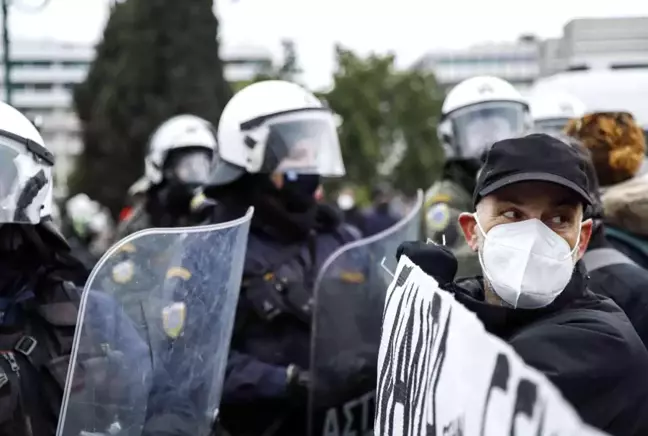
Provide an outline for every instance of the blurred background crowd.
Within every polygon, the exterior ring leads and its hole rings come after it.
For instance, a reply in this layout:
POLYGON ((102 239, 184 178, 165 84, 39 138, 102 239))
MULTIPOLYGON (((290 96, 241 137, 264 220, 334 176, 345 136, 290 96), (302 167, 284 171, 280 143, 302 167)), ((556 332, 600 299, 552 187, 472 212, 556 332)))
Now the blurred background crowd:
POLYGON ((445 156, 436 132, 444 97, 454 85, 472 76, 491 75, 507 80, 525 97, 545 86, 564 88, 591 108, 614 99, 613 109, 630 111, 641 126, 648 128, 648 68, 648 6, 626 0, 610 5, 600 1, 588 2, 588 9, 549 3, 528 8, 506 0, 498 0, 489 6, 453 4, 444 9, 420 0, 401 2, 336 1, 188 0, 91 0, 4 0, 2 91, 4 99, 32 119, 56 157, 55 192, 61 225, 72 238, 98 255, 105 250, 115 226, 128 217, 139 193, 145 192, 144 159, 150 135, 163 121, 178 113, 193 113, 217 125, 221 111, 234 92, 253 82, 274 78, 296 82, 315 92, 337 115, 339 136, 346 168, 345 179, 328 181, 318 190, 319 200, 338 206, 348 221, 368 236, 383 230, 405 215, 417 189, 430 187, 441 176, 445 156))

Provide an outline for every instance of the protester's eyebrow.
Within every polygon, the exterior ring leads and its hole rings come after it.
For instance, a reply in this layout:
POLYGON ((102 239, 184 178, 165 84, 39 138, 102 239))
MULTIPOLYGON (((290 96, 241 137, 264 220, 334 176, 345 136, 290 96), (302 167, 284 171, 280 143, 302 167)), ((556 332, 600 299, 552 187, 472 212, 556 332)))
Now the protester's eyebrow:
POLYGON ((562 207, 577 207, 580 203, 579 199, 577 198, 573 195, 567 195, 565 196, 560 198, 554 201, 551 202, 552 206, 557 208, 562 207))
POLYGON ((508 192, 506 193, 495 193, 495 197, 498 203, 509 203, 513 205, 518 206, 523 205, 525 202, 522 195, 519 193, 508 192))

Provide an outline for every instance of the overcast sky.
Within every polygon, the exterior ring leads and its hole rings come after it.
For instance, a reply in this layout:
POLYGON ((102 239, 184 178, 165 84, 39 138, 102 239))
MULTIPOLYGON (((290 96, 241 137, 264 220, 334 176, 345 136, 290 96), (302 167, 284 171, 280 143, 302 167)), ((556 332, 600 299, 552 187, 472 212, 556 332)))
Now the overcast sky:
MULTIPOLYGON (((363 53, 394 51, 401 65, 408 65, 429 50, 444 48, 459 48, 482 42, 515 40, 521 33, 533 33, 543 37, 560 36, 563 27, 569 20, 580 17, 648 16, 648 1, 630 0, 538 0, 530 1, 508 0, 238 0, 216 0, 217 11, 221 21, 221 38, 230 42, 252 43, 266 46, 279 56, 281 38, 291 38, 296 41, 307 84, 317 89, 328 84, 334 67, 332 49, 336 41, 363 53)), ((52 38, 68 41, 95 42, 100 38, 108 12, 108 0, 51 0, 41 12, 29 13, 22 10, 26 7, 38 5, 43 0, 12 0, 11 30, 13 35, 34 38, 52 38)))

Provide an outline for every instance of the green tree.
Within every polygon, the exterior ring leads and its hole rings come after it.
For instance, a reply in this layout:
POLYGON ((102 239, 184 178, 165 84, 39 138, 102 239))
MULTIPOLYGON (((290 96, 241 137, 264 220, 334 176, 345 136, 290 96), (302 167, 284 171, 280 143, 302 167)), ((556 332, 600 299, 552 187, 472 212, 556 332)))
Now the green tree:
POLYGON ((222 62, 219 57, 218 22, 213 13, 211 0, 185 0, 181 2, 162 0, 127 0, 114 8, 86 80, 75 89, 75 106, 82 124, 82 136, 85 147, 77 164, 77 171, 70 183, 72 192, 84 192, 108 206, 115 215, 122 205, 128 188, 143 172, 143 161, 149 136, 165 120, 180 113, 191 113, 217 123, 223 108, 231 96, 231 89, 224 79, 222 62))
POLYGON ((334 85, 331 91, 322 95, 331 107, 343 120, 339 133, 347 174, 346 181, 368 188, 384 177, 393 182, 395 187, 411 195, 419 188, 427 188, 435 179, 441 167, 442 155, 436 135, 436 127, 443 96, 432 73, 416 70, 398 71, 394 64, 394 57, 390 55, 373 55, 363 58, 341 47, 336 47, 337 69, 334 75, 334 85))

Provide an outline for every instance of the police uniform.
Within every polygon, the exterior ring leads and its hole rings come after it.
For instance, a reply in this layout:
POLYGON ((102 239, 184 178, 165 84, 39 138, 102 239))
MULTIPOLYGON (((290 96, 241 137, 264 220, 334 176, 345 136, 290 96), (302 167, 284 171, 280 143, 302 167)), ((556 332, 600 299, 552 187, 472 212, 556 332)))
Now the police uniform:
POLYGON ((462 230, 458 222, 459 215, 464 212, 472 211, 472 196, 456 182, 447 179, 436 182, 426 193, 425 208, 425 228, 427 237, 437 243, 449 247, 458 260, 457 278, 481 275, 481 269, 477 253, 470 248, 466 241, 462 230))
POLYGON ((275 243, 253 233, 249 234, 243 285, 240 297, 223 395, 222 410, 223 425, 234 435, 260 434, 276 425, 280 426, 277 434, 303 434, 306 423, 305 397, 295 403, 286 385, 286 366, 294 364, 303 369, 310 368, 312 297, 314 280, 324 261, 340 246, 355 239, 355 232, 348 231, 345 225, 333 231, 316 235, 312 244, 298 244, 291 246, 275 243), (255 414, 255 420, 245 419, 253 410, 255 414))
MULTIPOLYGON (((40 279, 29 298, 13 308, 12 313, 4 313, 5 321, 0 332, 0 401, 0 434, 16 436, 47 436, 55 434, 71 358, 81 292, 72 284, 51 276, 40 279)), ((149 355, 146 345, 123 317, 118 316, 119 307, 104 296, 90 298, 86 308, 88 315, 86 319, 95 328, 84 330, 84 334, 98 334, 92 340, 81 340, 73 381, 70 387, 78 404, 88 404, 85 416, 68 416, 65 422, 67 435, 86 429, 87 423, 107 429, 113 422, 113 417, 102 418, 101 412, 90 406, 91 402, 83 403, 82 395, 100 395, 98 389, 106 387, 111 391, 107 394, 113 399, 120 390, 125 396, 136 380, 141 381, 141 377, 137 369, 141 362, 139 357, 149 355), (118 378, 123 384, 107 379, 111 362, 123 355, 131 364, 123 366, 130 369, 131 374, 119 374, 118 378), (123 377, 134 376, 127 382, 123 377), (119 344, 114 342, 119 337, 119 344)), ((168 407, 172 397, 158 396, 153 401, 157 410, 169 412, 174 407, 168 407)), ((179 413, 192 413, 189 407, 183 406, 179 413)), ((159 422, 156 417, 150 424, 157 427, 159 422)), ((167 424, 169 416, 158 415, 167 424)), ((182 434, 181 431, 167 434, 182 434)), ((144 392, 146 396, 154 393, 144 392)))

